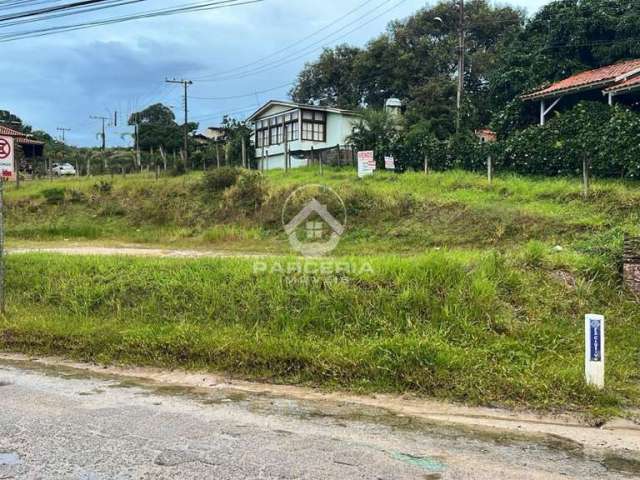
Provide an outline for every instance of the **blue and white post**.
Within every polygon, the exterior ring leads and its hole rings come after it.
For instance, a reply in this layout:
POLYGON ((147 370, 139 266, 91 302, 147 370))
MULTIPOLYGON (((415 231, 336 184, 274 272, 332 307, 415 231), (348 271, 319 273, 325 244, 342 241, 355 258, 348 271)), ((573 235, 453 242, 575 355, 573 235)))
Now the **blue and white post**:
POLYGON ((604 316, 595 314, 589 314, 585 316, 585 375, 587 384, 592 385, 600 389, 604 388, 605 364, 605 321, 604 316))

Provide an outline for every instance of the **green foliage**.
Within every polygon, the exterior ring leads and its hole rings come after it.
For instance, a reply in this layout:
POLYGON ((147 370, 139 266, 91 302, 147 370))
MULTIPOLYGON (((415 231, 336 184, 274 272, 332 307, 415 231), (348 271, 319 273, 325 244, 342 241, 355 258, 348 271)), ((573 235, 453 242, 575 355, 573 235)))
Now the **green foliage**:
POLYGON ((93 186, 93 190, 98 193, 103 194, 110 194, 113 188, 113 184, 110 182, 104 180, 100 180, 95 184, 93 186))
MULTIPOLYGON (((374 39, 363 48, 341 45, 324 51, 316 61, 305 65, 291 93, 293 100, 306 103, 316 103, 354 109, 366 105, 372 108, 382 108, 389 97, 404 99, 410 123, 432 119, 439 130, 438 135, 445 136, 454 131, 455 91, 456 51, 459 15, 454 2, 442 1, 435 6, 423 8, 405 20, 392 22, 386 33, 374 39)), ((470 128, 487 125, 490 117, 487 77, 494 67, 497 51, 502 41, 521 28, 524 17, 523 13, 511 7, 503 6, 494 7, 487 0, 477 0, 467 4, 466 11, 468 69, 464 79, 469 102, 464 111, 470 128)))
POLYGON ((42 191, 42 195, 45 199, 48 204, 62 204, 65 199, 65 188, 49 188, 42 191))
POLYGON ((204 177, 202 181, 203 190, 209 194, 217 194, 234 185, 241 174, 241 169, 234 167, 221 167, 221 168, 210 171, 204 177))
POLYGON ((226 141, 225 146, 225 157, 229 165, 242 166, 242 151, 244 142, 245 153, 248 164, 247 167, 257 168, 255 157, 255 147, 250 140, 250 136, 252 132, 251 126, 244 122, 225 116, 223 123, 226 141))
POLYGON ((362 116, 358 123, 355 127, 353 132, 347 140, 348 143, 354 146, 358 150, 373 150, 378 168, 384 168, 384 156, 393 152, 400 139, 400 133, 396 120, 384 110, 370 109, 366 109, 362 111, 362 116))
MULTIPOLYGON (((390 256, 353 258, 354 271, 333 275, 292 273, 273 268, 294 258, 264 259, 267 273, 255 273, 252 259, 146 259, 21 255, 9 256, 7 270, 8 315, 0 319, 0 345, 3 349, 45 354, 67 355, 84 360, 220 370, 257 378, 374 391, 408 392, 476 404, 517 406, 547 410, 566 409, 582 411, 603 408, 617 412, 640 407, 640 393, 632 382, 640 373, 637 357, 639 310, 631 297, 619 294, 615 285, 580 274, 571 262, 557 260, 557 267, 576 279, 577 288, 566 285, 549 272, 500 253, 476 254, 442 251, 407 258, 390 256), (602 392, 587 387, 583 379, 583 354, 582 312, 592 308, 612 319, 608 327, 607 389, 602 392)), ((534 246, 530 259, 539 264, 543 257, 534 246)))
POLYGON ((498 151, 498 168, 512 170, 520 173, 550 175, 576 175, 581 172, 583 159, 591 164, 592 173, 598 177, 619 177, 638 178, 640 174, 640 115, 620 106, 611 108, 601 102, 581 102, 576 107, 553 118, 543 126, 533 126, 512 135, 500 144, 498 151))
POLYGON ((264 204, 267 194, 267 187, 264 176, 261 172, 252 170, 242 170, 234 185, 227 189, 224 194, 224 198, 226 206, 246 215, 254 213, 264 204))
MULTIPOLYGON (((165 152, 177 152, 184 148, 184 126, 176 123, 173 111, 168 107, 159 103, 150 106, 140 112, 133 113, 129 119, 129 125, 139 124, 139 147, 144 151, 157 150, 162 147, 165 152)), ((190 134, 196 131, 198 127, 198 123, 188 123, 188 130, 190 134)))

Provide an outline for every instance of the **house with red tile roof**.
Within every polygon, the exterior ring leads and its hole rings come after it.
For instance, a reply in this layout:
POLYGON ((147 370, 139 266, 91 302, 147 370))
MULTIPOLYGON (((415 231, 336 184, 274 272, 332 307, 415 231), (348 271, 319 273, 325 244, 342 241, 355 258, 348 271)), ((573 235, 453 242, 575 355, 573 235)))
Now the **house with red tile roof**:
POLYGON ((608 97, 609 105, 613 104, 615 96, 624 95, 640 91, 640 59, 635 59, 579 73, 562 80, 520 96, 524 101, 540 101, 540 124, 544 126, 546 117, 558 104, 562 98, 569 96, 597 92, 608 97))
POLYGON ((44 153, 44 147, 45 143, 40 141, 35 140, 26 134, 19 131, 0 124, 0 137, 5 139, 5 144, 10 145, 9 150, 13 150, 17 151, 19 146, 23 156, 17 158, 12 152, 10 158, 13 158, 14 164, 20 171, 30 171, 31 165, 27 160, 35 158, 42 157, 44 153), (17 159, 22 158, 22 163, 17 159))

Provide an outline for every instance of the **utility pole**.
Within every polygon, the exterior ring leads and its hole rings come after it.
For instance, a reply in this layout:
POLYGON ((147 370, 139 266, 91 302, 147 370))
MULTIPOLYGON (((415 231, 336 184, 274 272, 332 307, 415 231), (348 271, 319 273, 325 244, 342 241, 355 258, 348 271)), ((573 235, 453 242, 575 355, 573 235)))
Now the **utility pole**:
MULTIPOLYGON (((62 148, 62 162, 64 163, 66 159, 65 158, 66 142, 65 133, 71 131, 71 128, 57 127, 57 131, 61 132, 62 148)), ((80 175, 79 174, 78 170, 77 161, 75 166, 76 172, 76 176, 80 175)))
POLYGON ((188 145, 188 87, 194 83, 190 80, 182 79, 178 80, 174 78, 175 79, 166 79, 165 82, 175 84, 182 84, 184 88, 184 154, 185 168, 187 168, 189 158, 188 145))
POLYGON ((464 0, 459 0, 459 44, 458 79, 457 100, 456 131, 459 132, 461 124, 461 115, 462 99, 464 91, 465 56, 465 33, 464 10, 464 0))
POLYGON ((101 148, 103 151, 106 150, 106 139, 105 126, 105 122, 110 119, 108 117, 100 116, 95 116, 91 115, 89 119, 100 120, 102 121, 102 128, 101 139, 102 141, 101 148))

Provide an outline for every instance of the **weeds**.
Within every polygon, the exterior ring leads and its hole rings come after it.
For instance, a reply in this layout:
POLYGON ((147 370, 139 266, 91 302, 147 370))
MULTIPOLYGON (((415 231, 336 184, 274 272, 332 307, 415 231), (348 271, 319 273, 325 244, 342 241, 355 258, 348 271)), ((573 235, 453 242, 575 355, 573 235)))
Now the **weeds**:
POLYGON ((353 260, 369 262, 372 271, 312 279, 314 288, 309 288, 309 277, 279 273, 254 274, 251 260, 168 260, 62 257, 46 255, 18 255, 8 258, 9 315, 0 322, 1 348, 44 353, 63 353, 80 359, 208 368, 279 381, 314 383, 368 391, 407 391, 477 404, 498 404, 546 409, 620 409, 640 406, 640 391, 634 380, 640 373, 637 363, 640 313, 635 303, 605 283, 576 272, 578 287, 573 288, 554 279, 552 275, 500 254, 460 253, 443 251, 413 258, 381 257, 353 260), (593 309, 608 317, 607 390, 598 393, 583 383, 583 349, 582 314, 593 309))

